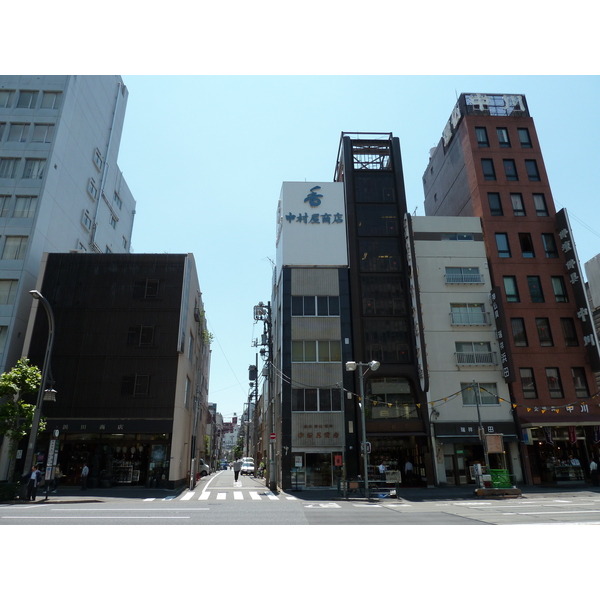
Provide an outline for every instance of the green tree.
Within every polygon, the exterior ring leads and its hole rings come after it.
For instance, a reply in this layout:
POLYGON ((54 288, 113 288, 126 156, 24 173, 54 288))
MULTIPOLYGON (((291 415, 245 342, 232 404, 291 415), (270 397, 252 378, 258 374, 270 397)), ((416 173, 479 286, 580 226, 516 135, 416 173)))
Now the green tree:
MULTIPOLYGON (((0 398, 4 398, 4 402, 0 407, 0 435, 6 436, 9 441, 9 463, 8 482, 13 480, 17 449, 19 441, 31 430, 35 406, 24 401, 24 397, 34 393, 39 389, 41 382, 41 373, 38 367, 32 365, 28 358, 21 358, 11 370, 0 375, 0 398)), ((45 420, 41 419, 38 431, 43 431, 46 426, 45 420)))

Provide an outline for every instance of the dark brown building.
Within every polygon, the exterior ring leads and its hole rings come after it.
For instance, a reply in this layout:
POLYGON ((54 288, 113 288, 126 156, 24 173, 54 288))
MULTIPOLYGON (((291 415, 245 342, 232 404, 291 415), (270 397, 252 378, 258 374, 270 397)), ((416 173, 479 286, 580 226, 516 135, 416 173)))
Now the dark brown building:
POLYGON ((489 262, 499 342, 504 345, 501 358, 504 377, 510 386, 515 418, 522 432, 521 454, 527 483, 584 481, 589 460, 597 451, 595 443, 599 439, 600 413, 594 372, 599 366, 598 343, 583 284, 582 270, 577 259, 566 210, 556 211, 534 123, 523 95, 461 94, 423 176, 426 215, 445 216, 476 216, 481 218, 489 262))

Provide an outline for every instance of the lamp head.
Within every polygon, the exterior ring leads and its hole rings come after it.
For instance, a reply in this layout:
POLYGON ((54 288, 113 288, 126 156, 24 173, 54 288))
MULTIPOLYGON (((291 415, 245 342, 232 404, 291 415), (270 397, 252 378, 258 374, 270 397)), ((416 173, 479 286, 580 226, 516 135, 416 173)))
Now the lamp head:
POLYGON ((357 367, 357 363, 354 361, 350 361, 345 364, 346 371, 355 371, 357 367))
POLYGON ((42 297, 41 293, 37 290, 31 290, 29 293, 33 296, 33 298, 40 300, 42 297))
POLYGON ((372 371, 376 371, 380 366, 380 362, 376 361, 372 361, 368 363, 368 364, 371 370, 372 371))

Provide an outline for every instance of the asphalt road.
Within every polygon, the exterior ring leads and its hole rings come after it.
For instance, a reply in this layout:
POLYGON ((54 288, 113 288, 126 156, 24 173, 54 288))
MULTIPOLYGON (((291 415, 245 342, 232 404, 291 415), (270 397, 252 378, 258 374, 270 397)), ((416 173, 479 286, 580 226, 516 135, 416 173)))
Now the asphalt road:
POLYGON ((577 490, 536 490, 516 498, 486 498, 470 497, 467 490, 408 490, 397 499, 390 498, 367 501, 363 499, 340 500, 335 491, 315 492, 272 493, 265 486, 264 480, 242 475, 236 484, 232 470, 218 472, 201 480, 193 491, 187 490, 177 494, 166 490, 134 489, 127 491, 73 490, 65 489, 49 496, 39 495, 37 501, 0 504, 0 525, 298 525, 517 525, 600 524, 600 494, 595 489, 577 490))

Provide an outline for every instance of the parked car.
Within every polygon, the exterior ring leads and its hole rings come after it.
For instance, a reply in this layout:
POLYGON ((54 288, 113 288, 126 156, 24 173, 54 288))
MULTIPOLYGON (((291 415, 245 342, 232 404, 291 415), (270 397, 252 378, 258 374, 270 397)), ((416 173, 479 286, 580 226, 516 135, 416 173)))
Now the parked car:
POLYGON ((202 459, 199 459, 197 470, 197 472, 201 477, 210 474, 210 468, 208 464, 202 459))
POLYGON ((253 460, 245 460, 242 462, 241 473, 243 475, 253 475, 255 469, 253 460))

